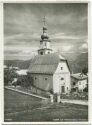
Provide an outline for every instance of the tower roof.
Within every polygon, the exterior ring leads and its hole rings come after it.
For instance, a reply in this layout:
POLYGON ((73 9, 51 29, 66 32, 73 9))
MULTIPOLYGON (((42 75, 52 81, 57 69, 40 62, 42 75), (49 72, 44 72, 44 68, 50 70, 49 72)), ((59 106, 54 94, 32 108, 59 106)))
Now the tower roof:
POLYGON ((47 28, 45 27, 43 27, 43 30, 47 30, 47 28))
POLYGON ((46 34, 42 34, 41 37, 42 40, 47 39, 45 40, 49 39, 49 36, 46 34))
POLYGON ((41 39, 44 40, 44 39, 47 40, 49 39, 49 37, 47 33, 46 20, 45 16, 44 15, 43 22, 43 34, 41 35, 41 39))

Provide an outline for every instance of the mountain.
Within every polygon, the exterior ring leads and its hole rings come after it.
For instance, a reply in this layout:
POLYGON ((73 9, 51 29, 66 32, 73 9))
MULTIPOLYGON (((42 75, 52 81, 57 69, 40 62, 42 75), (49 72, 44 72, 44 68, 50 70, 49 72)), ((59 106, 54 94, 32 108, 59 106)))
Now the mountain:
MULTIPOLYGON (((81 72, 81 71, 84 67, 88 67, 88 53, 80 53, 82 54, 78 53, 62 53, 63 56, 67 59, 71 72, 75 73, 80 72, 81 72)), ((12 66, 19 67, 21 69, 28 69, 28 68, 30 64, 31 60, 25 60, 27 61, 19 60, 4 60, 4 64, 8 66, 12 66)))
POLYGON ((70 67, 71 72, 76 73, 81 72, 82 69, 86 67, 88 68, 88 53, 87 52, 85 53, 80 53, 82 54, 78 53, 71 53, 73 54, 69 53, 62 54, 68 61, 68 63, 70 67))
POLYGON ((31 60, 25 60, 27 61, 21 60, 4 60, 4 64, 8 66, 20 67, 18 68, 23 69, 28 69, 28 68, 30 64, 31 60))

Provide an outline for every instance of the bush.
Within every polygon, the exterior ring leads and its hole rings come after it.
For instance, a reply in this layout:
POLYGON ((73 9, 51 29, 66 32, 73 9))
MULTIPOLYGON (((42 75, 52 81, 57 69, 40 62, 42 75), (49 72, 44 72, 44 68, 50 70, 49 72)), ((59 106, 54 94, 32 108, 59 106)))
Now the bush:
POLYGON ((53 93, 53 89, 50 89, 49 91, 52 95, 53 93))
POLYGON ((17 72, 16 74, 15 70, 11 69, 6 69, 8 70, 4 70, 4 85, 9 85, 10 82, 11 84, 14 79, 15 78, 17 78, 17 72))
POLYGON ((83 92, 88 92, 88 83, 86 88, 84 88, 83 92))
POLYGON ((18 78, 17 85, 19 85, 23 87, 28 88, 30 85, 31 87, 32 80, 30 81, 28 76, 27 75, 25 76, 21 76, 18 78))

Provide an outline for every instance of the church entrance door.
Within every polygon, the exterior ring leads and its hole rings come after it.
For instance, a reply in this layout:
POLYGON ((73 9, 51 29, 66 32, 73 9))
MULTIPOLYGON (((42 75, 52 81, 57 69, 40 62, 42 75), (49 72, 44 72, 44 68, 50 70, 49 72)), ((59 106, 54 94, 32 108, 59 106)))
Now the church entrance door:
POLYGON ((65 93, 65 86, 61 86, 61 93, 65 93))

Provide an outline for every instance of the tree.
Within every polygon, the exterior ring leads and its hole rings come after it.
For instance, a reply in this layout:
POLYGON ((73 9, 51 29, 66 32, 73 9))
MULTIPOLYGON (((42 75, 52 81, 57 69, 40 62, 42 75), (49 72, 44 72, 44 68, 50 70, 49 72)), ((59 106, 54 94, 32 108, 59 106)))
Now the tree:
POLYGON ((17 72, 16 74, 15 70, 11 69, 7 69, 7 71, 5 68, 4 73, 4 85, 9 85, 9 83, 12 83, 13 79, 16 78, 17 78, 17 72))
POLYGON ((11 85, 14 85, 16 87, 18 85, 17 82, 15 82, 11 85))
POLYGON ((84 89, 83 91, 86 92, 88 92, 88 83, 87 85, 84 89))
POLYGON ((21 76, 18 78, 17 85, 19 85, 23 87, 28 89, 28 87, 32 85, 33 79, 31 77, 30 80, 28 75, 24 75, 26 76, 21 76))
POLYGON ((84 67, 82 70, 82 73, 86 75, 87 75, 88 71, 88 67, 84 67))

